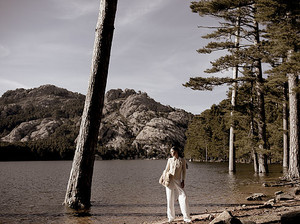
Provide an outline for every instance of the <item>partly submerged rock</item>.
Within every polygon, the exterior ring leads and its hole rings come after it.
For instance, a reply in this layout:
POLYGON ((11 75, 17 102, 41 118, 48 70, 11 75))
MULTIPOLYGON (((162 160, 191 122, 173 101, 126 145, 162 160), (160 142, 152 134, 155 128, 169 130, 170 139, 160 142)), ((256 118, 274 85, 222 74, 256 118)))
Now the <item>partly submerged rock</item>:
POLYGON ((237 218, 232 216, 231 212, 230 212, 226 210, 225 210, 209 223, 212 224, 242 224, 242 222, 237 218))
POLYGON ((250 196, 246 198, 246 200, 251 201, 263 200, 262 199, 262 197, 266 197, 266 195, 262 193, 255 193, 250 196))
POLYGON ((274 205, 276 201, 274 200, 276 199, 271 199, 269 200, 263 204, 260 208, 272 208, 274 205))
POLYGON ((294 198, 293 196, 287 193, 282 193, 284 194, 280 194, 276 196, 276 201, 291 200, 295 199, 294 198))
POLYGON ((300 195, 300 187, 296 187, 293 191, 295 195, 300 195))

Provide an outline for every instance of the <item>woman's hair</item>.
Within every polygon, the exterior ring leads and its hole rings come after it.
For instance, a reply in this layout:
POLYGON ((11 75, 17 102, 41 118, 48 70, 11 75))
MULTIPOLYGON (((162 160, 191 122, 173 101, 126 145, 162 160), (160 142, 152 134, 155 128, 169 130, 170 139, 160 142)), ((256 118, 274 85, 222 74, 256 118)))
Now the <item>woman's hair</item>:
POLYGON ((178 156, 183 158, 183 154, 177 145, 173 145, 171 149, 172 149, 178 153, 178 156))
POLYGON ((172 148, 170 149, 172 149, 178 153, 179 153, 179 148, 178 148, 174 146, 172 146, 172 148))

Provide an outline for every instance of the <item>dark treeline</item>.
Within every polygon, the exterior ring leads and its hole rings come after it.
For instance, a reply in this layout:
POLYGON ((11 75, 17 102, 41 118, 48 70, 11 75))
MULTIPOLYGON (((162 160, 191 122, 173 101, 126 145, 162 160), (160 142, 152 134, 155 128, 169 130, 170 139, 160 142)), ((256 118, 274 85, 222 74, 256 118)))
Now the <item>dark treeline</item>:
MULTIPOLYGON (((185 156, 190 159, 205 161, 228 161, 229 147, 228 148, 229 136, 229 132, 231 121, 231 95, 229 94, 227 99, 221 101, 218 105, 214 105, 200 114, 195 116, 189 125, 187 133, 187 141, 185 147, 185 156)), ((235 117, 235 128, 236 139, 235 143, 236 151, 236 159, 240 162, 253 162, 253 148, 258 148, 258 137, 252 137, 249 124, 251 123, 251 102, 248 97, 247 93, 249 86, 246 85, 240 86, 235 117)), ((282 119, 282 103, 278 102, 271 93, 267 93, 265 106, 266 110, 267 142, 267 153, 270 163, 281 163, 283 156, 282 119)), ((256 124, 253 128, 254 136, 256 136, 258 128, 256 124)))
POLYGON ((74 154, 75 148, 75 140, 78 134, 78 127, 69 123, 68 124, 64 124, 59 127, 55 131, 50 137, 33 141, 19 142, 7 143, 9 142, 0 142, 0 161, 15 161, 38 160, 68 160, 72 159, 74 154))

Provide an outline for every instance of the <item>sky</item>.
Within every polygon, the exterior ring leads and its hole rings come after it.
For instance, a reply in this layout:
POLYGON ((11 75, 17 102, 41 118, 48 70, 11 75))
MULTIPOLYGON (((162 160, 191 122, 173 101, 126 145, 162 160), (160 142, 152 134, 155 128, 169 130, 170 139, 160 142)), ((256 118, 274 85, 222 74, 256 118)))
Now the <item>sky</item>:
MULTIPOLYGON (((208 55, 198 54, 196 50, 206 45, 207 41, 200 37, 210 31, 197 26, 217 25, 216 21, 210 17, 201 17, 190 10, 190 0, 119 0, 116 16, 114 33, 106 91, 119 88, 123 90, 127 88, 147 93, 153 99, 165 105, 185 110, 194 114, 199 114, 206 109, 226 98, 227 86, 217 88, 213 91, 196 91, 182 86, 190 77, 205 76, 204 70, 210 67, 210 62, 219 56, 214 54, 208 55)), ((34 88, 47 84, 52 84, 71 91, 86 94, 89 80, 96 24, 101 0, 0 0, 0 96, 8 90, 13 90, 17 88, 34 88)), ((231 72, 227 71, 222 75, 231 76, 231 72)))

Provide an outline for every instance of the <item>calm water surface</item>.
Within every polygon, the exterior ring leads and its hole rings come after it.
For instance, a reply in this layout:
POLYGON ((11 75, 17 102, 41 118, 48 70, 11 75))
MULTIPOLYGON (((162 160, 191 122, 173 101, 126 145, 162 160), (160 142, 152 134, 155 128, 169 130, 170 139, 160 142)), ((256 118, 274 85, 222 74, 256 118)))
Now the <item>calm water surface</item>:
MULTIPOLYGON (((84 214, 76 213, 62 206, 72 163, 71 161, 24 162, 0 162, 0 223, 141 223, 166 218, 166 199, 164 187, 158 184, 158 180, 166 164, 165 160, 135 160, 131 161, 95 161, 92 194, 92 208, 84 214)), ((187 171, 186 188, 192 213, 197 214, 207 211, 213 211, 232 206, 249 203, 245 199, 249 194, 259 192, 264 193, 271 198, 279 188, 262 188, 262 182, 278 180, 282 168, 278 165, 272 165, 268 176, 258 176, 253 174, 252 166, 247 164, 237 164, 237 174, 231 176, 227 172, 227 163, 188 163, 189 167, 187 171)), ((176 214, 180 213, 178 205, 176 214)))

